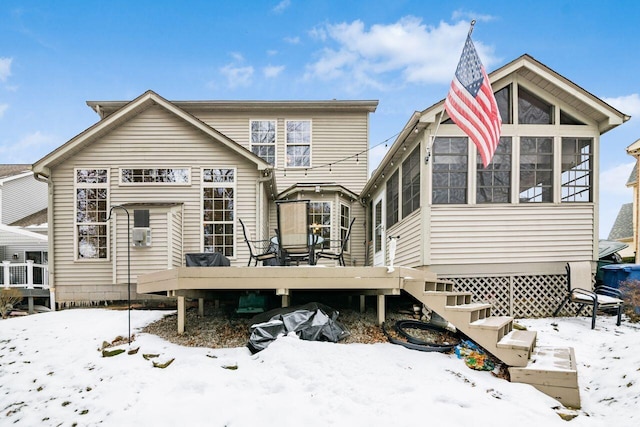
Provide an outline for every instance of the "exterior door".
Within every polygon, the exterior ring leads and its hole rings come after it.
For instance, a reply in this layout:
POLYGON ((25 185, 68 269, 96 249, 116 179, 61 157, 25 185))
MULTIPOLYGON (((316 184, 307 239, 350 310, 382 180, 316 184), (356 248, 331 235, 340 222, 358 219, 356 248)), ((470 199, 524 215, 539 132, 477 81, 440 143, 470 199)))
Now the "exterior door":
POLYGON ((373 266, 384 266, 385 262, 385 235, 384 212, 384 192, 374 200, 373 207, 373 253, 374 251, 373 262, 373 266))

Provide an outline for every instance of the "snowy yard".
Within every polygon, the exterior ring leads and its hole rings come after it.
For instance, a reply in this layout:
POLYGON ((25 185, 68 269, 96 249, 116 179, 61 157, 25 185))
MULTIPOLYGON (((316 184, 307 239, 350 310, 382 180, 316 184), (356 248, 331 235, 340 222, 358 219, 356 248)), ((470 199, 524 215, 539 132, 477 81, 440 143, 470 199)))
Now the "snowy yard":
POLYGON ((252 356, 247 348, 211 349, 176 346, 153 335, 137 334, 140 328, 170 312, 132 311, 131 316, 135 342, 118 347, 126 350, 139 349, 136 354, 123 353, 113 357, 102 357, 102 343, 127 334, 127 312, 102 309, 75 309, 0 320, 0 425, 32 426, 36 425, 175 426, 187 425, 230 426, 328 426, 444 425, 449 426, 631 426, 639 423, 637 407, 640 394, 640 325, 625 322, 616 328, 614 318, 600 316, 595 330, 591 330, 589 317, 520 320, 519 323, 538 331, 538 345, 574 346, 577 359, 582 408, 571 422, 563 421, 556 412, 559 403, 529 386, 506 382, 486 372, 473 371, 454 355, 418 352, 390 344, 337 344, 303 341, 291 336, 280 338, 265 350, 252 356), (153 363, 161 364, 174 360, 166 369, 154 368, 153 363))

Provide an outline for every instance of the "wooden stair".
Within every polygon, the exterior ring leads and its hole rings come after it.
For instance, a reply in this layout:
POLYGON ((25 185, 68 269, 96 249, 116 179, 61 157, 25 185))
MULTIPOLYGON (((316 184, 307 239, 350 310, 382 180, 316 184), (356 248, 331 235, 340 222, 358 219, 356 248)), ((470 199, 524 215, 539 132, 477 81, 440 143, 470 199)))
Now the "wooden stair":
POLYGON ((423 277, 403 277, 402 288, 427 307, 452 324, 461 332, 508 366, 512 382, 531 384, 539 390, 558 400, 567 407, 580 408, 580 403, 575 356, 572 348, 556 348, 536 347, 536 331, 514 330, 512 316, 491 316, 491 304, 472 302, 472 293, 454 291, 452 282, 435 278, 433 274, 424 272, 423 277))

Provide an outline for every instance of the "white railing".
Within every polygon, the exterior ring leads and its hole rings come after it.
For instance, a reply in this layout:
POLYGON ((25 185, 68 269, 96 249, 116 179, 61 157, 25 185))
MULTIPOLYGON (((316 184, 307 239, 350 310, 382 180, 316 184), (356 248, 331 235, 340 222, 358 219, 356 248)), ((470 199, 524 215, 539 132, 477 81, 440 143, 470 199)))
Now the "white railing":
POLYGON ((3 261, 0 264, 0 287, 8 288, 12 287, 32 289, 38 288, 45 289, 49 289, 48 278, 48 266, 41 264, 35 264, 32 260, 28 260, 24 263, 12 263, 9 261, 3 261), (34 283, 34 277, 36 278, 38 283, 34 283))

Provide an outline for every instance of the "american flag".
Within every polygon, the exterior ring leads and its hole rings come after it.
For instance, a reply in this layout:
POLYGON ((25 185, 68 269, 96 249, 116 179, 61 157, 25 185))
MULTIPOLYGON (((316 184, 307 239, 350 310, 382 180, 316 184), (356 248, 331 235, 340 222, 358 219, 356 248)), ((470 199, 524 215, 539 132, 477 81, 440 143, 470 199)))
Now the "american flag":
POLYGON ((450 117, 474 142, 482 159, 485 169, 490 162, 499 142, 502 122, 494 95, 487 75, 473 44, 470 34, 468 35, 449 92, 445 101, 445 108, 450 117))

